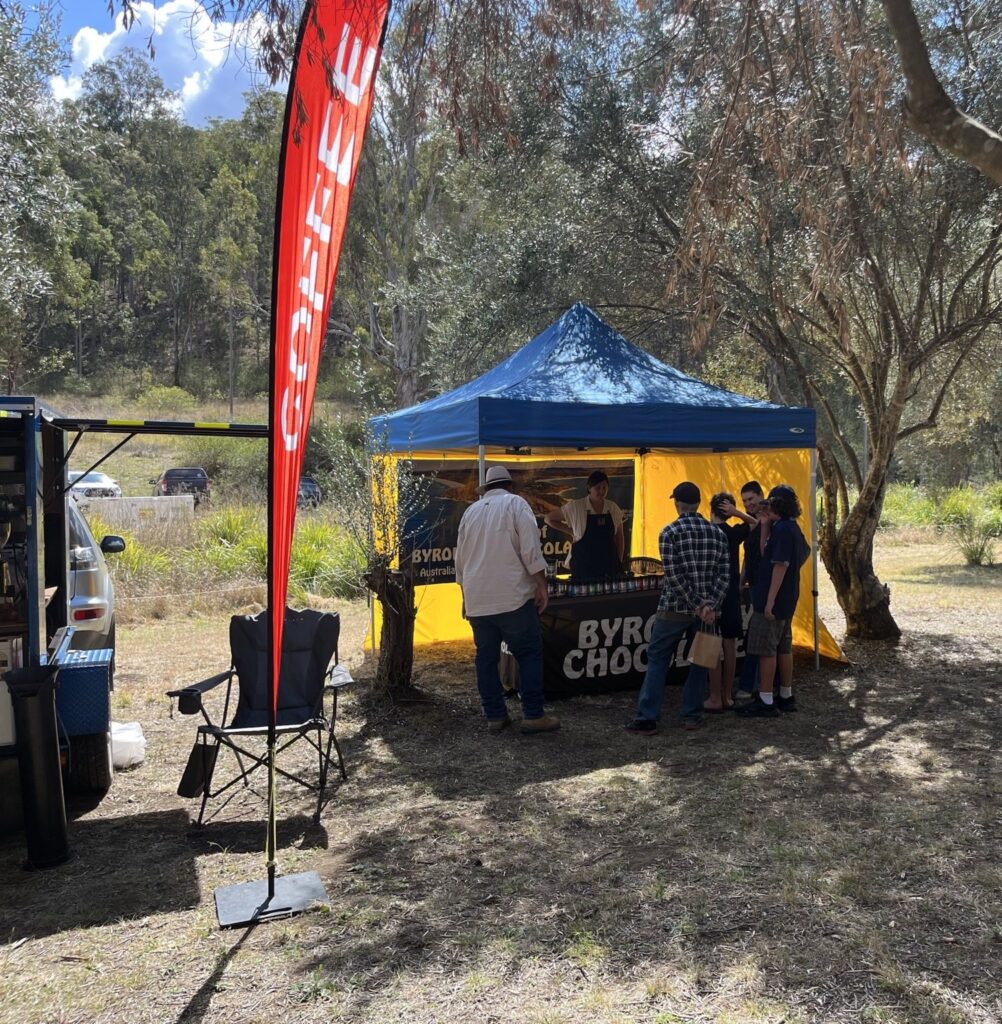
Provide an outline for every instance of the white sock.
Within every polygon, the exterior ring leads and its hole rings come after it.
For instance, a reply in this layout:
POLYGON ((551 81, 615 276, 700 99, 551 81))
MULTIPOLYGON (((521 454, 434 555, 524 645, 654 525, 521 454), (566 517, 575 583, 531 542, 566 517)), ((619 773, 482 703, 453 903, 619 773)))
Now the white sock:
POLYGON ((759 696, 762 702, 767 705, 773 705, 774 696, 772 692, 766 692, 760 691, 759 696))
POLYGON ((788 699, 792 697, 793 693, 792 686, 780 686, 780 696, 784 699, 788 699))

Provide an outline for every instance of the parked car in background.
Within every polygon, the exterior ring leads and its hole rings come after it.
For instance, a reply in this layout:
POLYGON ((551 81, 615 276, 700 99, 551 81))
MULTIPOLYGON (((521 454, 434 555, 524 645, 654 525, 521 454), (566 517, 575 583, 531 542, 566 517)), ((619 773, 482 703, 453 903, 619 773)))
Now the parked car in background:
POLYGON ((122 498, 122 490, 118 483, 104 472, 92 471, 85 474, 80 471, 70 471, 68 475, 71 495, 77 498, 110 497, 122 498))
POLYGON ((155 480, 149 481, 154 487, 154 495, 159 496, 192 494, 196 505, 209 499, 210 493, 209 481, 206 471, 202 468, 194 467, 168 468, 155 480))
POLYGON ((103 555, 125 551, 125 542, 120 536, 108 535, 97 543, 86 521, 74 502, 68 504, 69 522, 69 595, 68 624, 75 628, 72 647, 78 649, 115 648, 115 608, 113 587, 103 555))
POLYGON ((313 478, 306 476, 300 477, 297 499, 297 508, 313 508, 318 507, 322 499, 322 492, 317 482, 313 478))

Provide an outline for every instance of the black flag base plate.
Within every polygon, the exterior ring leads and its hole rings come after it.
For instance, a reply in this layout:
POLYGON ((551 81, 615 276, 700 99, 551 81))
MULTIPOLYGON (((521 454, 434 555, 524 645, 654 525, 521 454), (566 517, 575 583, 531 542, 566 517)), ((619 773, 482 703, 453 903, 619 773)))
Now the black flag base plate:
POLYGON ((269 900, 267 879, 217 888, 214 894, 218 921, 221 928, 247 926, 290 916, 307 910, 315 904, 327 902, 328 897, 318 873, 312 871, 275 878, 274 893, 269 900))

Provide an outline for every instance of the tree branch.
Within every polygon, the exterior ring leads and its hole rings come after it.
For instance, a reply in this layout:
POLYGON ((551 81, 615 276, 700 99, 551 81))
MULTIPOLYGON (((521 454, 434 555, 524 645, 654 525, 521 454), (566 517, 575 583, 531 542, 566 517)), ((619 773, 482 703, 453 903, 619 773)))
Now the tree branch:
POLYGON ((922 137, 976 168, 993 181, 1002 185, 1002 136, 959 109, 947 94, 932 67, 928 51, 911 0, 882 0, 883 7, 901 59, 906 82, 905 112, 909 125, 922 137))

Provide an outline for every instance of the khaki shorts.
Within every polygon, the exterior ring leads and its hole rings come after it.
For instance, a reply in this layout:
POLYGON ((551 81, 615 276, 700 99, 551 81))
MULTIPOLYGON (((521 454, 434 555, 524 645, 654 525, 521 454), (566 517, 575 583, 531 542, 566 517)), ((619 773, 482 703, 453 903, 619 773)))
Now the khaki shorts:
POLYGON ((772 657, 782 654, 789 654, 792 650, 792 628, 790 619, 767 619, 763 613, 754 612, 749 623, 745 648, 747 653, 762 657, 772 657))

